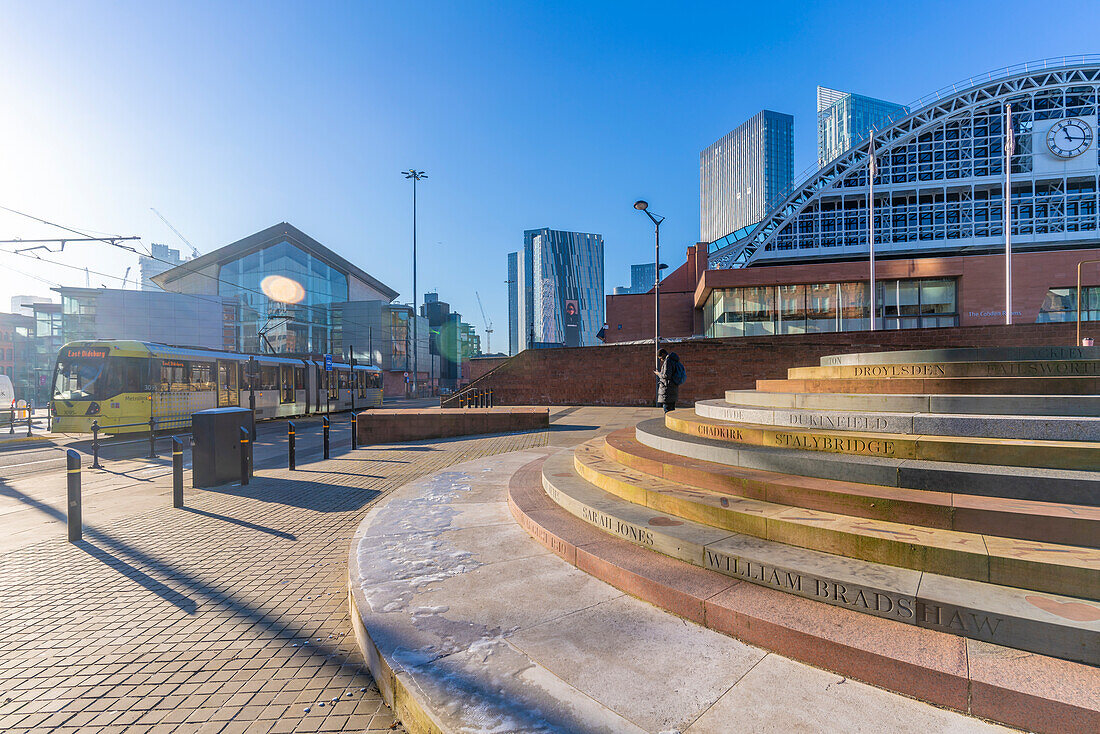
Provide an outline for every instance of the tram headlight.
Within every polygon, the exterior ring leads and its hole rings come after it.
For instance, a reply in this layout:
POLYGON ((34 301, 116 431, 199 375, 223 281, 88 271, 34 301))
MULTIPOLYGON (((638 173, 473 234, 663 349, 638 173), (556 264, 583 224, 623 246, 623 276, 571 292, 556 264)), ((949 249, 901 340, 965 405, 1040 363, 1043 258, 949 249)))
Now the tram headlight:
POLYGON ((86 415, 89 416, 98 415, 100 412, 100 405, 96 402, 91 402, 87 408, 86 415))

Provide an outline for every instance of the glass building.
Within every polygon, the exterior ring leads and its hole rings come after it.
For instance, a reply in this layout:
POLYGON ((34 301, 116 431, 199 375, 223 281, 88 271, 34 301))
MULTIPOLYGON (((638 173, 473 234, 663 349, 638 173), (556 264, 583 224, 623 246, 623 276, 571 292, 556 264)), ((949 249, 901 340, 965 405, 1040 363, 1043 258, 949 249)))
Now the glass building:
POLYGON ((880 129, 908 115, 910 110, 906 106, 882 100, 818 86, 817 93, 818 165, 822 167, 853 146, 867 139, 870 131, 880 129))
POLYGON ((653 289, 655 284, 656 263, 631 264, 631 285, 627 287, 620 286, 614 287, 613 295, 638 294, 643 294, 648 292, 653 289))
POLYGON ((700 152, 700 240, 711 242, 731 232, 758 223, 776 202, 787 194, 793 178, 793 115, 764 110, 700 152))
MULTIPOLYGON (((893 115, 875 135, 878 168, 874 183, 874 245, 883 270, 938 273, 937 277, 880 277, 873 303, 885 329, 1004 323, 1004 293, 1006 108, 1011 105, 1011 240, 1015 259, 1012 314, 1030 322, 1074 321, 1077 315, 1073 265, 1100 247, 1100 149, 1097 145, 1100 104, 1100 56, 1059 58, 1010 67, 946 87, 914 105, 911 115, 893 115), (1072 128, 1073 139, 1056 137, 1072 128), (1040 304, 1034 293, 1046 293, 1040 304)), ((706 246, 713 288, 701 290, 705 332, 712 336, 868 329, 870 305, 865 278, 870 247, 868 226, 869 148, 867 140, 845 148, 825 136, 822 155, 835 157, 792 188, 756 225, 728 231, 706 246), (764 268, 772 285, 750 287, 751 271, 764 268)), ((1082 295, 1082 320, 1100 316, 1100 289, 1089 283, 1082 295)), ((827 115, 843 116, 854 95, 832 99, 821 89, 827 115)))
POLYGON ((515 252, 507 255, 508 312, 508 355, 516 355, 519 350, 519 306, 518 299, 519 295, 518 278, 519 268, 518 261, 519 253, 515 252))
POLYGON ((524 251, 509 256, 509 266, 516 261, 516 320, 511 319, 511 303, 509 332, 516 331, 518 352, 528 348, 554 346, 589 346, 597 344, 596 335, 604 322, 604 243, 601 235, 544 228, 524 231, 524 251))
MULTIPOLYGON (((1015 152, 1011 159, 1013 247, 1019 251, 1089 247, 1100 243, 1098 200, 1100 151, 1096 144, 1100 64, 1093 58, 1075 61, 1062 59, 1009 68, 945 88, 907 116, 883 128, 876 136, 878 171, 874 185, 876 253, 884 257, 996 252, 1004 248, 1004 183, 1005 109, 1011 104, 1015 152), (1053 128, 1063 120, 1073 121, 1088 139, 1084 147, 1069 153, 1049 144, 1053 128)), ((717 239, 709 240, 709 268, 861 258, 868 254, 868 144, 864 142, 845 152, 801 182, 754 227, 737 233, 732 226, 717 239)))
POLYGON ((348 302, 348 276, 313 253, 299 248, 285 240, 220 265, 218 286, 220 295, 237 300, 236 341, 245 352, 272 351, 279 353, 331 353, 334 340, 333 304, 348 302))
POLYGON ((370 330, 380 325, 374 321, 366 323, 348 315, 346 303, 378 301, 389 304, 397 293, 293 226, 283 222, 153 277, 153 282, 161 288, 193 296, 216 295, 234 307, 225 322, 226 344, 232 344, 235 350, 249 353, 338 354, 349 345, 365 350, 373 335, 370 330))

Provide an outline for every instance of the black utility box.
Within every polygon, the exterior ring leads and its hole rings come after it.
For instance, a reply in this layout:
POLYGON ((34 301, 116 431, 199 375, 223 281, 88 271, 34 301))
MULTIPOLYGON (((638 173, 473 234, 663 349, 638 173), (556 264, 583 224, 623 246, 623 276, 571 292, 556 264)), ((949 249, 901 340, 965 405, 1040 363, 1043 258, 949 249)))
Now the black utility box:
POLYGON ((196 412, 192 416, 193 450, 192 454, 193 486, 197 488, 211 487, 241 481, 241 453, 242 447, 249 451, 249 472, 253 465, 251 452, 253 444, 250 433, 248 444, 241 444, 242 428, 250 430, 252 424, 251 411, 243 408, 215 408, 196 412))

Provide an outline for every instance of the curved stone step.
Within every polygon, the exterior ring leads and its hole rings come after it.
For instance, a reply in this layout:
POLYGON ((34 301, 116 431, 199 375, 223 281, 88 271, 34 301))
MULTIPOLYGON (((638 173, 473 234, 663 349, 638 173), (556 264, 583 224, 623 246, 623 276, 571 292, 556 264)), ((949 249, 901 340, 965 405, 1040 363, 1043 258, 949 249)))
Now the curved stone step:
POLYGON ((811 366, 788 368, 788 379, 877 379, 922 378, 1061 377, 1100 377, 1100 360, 1036 360, 1030 361, 903 362, 893 362, 886 364, 811 366))
POLYGON ((713 491, 790 506, 854 516, 957 531, 1011 537, 1069 545, 1100 547, 1100 508, 1086 506, 986 497, 890 487, 777 473, 731 466, 682 456, 651 448, 636 440, 633 429, 621 429, 606 436, 602 449, 608 459, 650 476, 713 491))
POLYGON ((652 477, 605 458, 600 438, 582 444, 574 450, 574 468, 585 481, 627 502, 715 528, 790 545, 898 567, 961 578, 1090 599, 1100 599, 1100 550, 1088 548, 990 536, 843 515, 733 496, 652 477))
POLYGON ((593 541, 594 527, 550 502, 540 483, 515 476, 509 486, 509 506, 518 523, 540 543, 574 566, 630 594, 693 621, 796 660, 943 706, 1036 732, 1092 731, 1100 728, 1100 680, 1091 666, 956 636, 851 611, 753 583, 743 582, 652 551, 620 538, 602 535, 605 540, 593 541))
POLYGON ((891 459, 870 456, 844 455, 738 444, 683 434, 667 428, 662 417, 640 422, 634 430, 639 442, 657 450, 726 465, 815 478, 849 481, 865 484, 972 495, 1091 506, 1100 506, 1100 474, 1094 472, 891 459))
POLYGON ((982 415, 1100 417, 1100 396, 1074 395, 924 395, 773 392, 765 392, 754 390, 730 390, 725 393, 727 403, 746 408, 823 410, 982 415))
POLYGON ((1100 443, 1080 441, 1044 441, 936 435, 914 435, 836 430, 815 430, 729 422, 701 416, 688 408, 665 413, 665 422, 670 429, 690 435, 750 445, 800 449, 805 451, 904 459, 1081 470, 1100 470, 1100 443))
POLYGON ((957 348, 871 352, 822 356, 819 361, 821 366, 862 365, 916 363, 935 363, 1001 361, 1055 361, 1100 360, 1100 347, 1054 346, 1038 346, 1034 347, 999 347, 957 348))
POLYGON ((757 380, 756 385, 757 390, 772 392, 851 393, 909 394, 1022 395, 1100 395, 1100 377, 944 377, 937 378, 765 379, 757 380))
POLYGON ((1100 664, 1100 604, 961 579, 853 559, 725 531, 684 519, 679 519, 621 499, 586 482, 577 471, 568 451, 549 457, 543 469, 543 486, 551 499, 573 515, 613 535, 680 560, 759 585, 875 617, 1093 664, 1100 664), (1088 621, 1068 618, 1088 616, 1088 621))
POLYGON ((748 407, 731 403, 726 400, 697 400, 694 411, 700 416, 724 421, 820 430, 849 430, 866 432, 944 436, 959 436, 1057 441, 1100 441, 1100 418, 1043 416, 940 414, 917 412, 896 412, 853 410, 817 410, 781 408, 777 409, 748 407))

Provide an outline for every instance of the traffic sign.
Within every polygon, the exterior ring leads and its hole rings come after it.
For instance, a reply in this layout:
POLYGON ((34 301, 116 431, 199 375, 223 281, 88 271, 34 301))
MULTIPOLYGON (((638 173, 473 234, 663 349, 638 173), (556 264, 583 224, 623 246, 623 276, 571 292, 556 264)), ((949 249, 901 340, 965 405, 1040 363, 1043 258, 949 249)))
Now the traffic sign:
POLYGON ((333 362, 331 354, 326 354, 324 358, 324 368, 326 372, 331 372, 333 369, 333 362))

